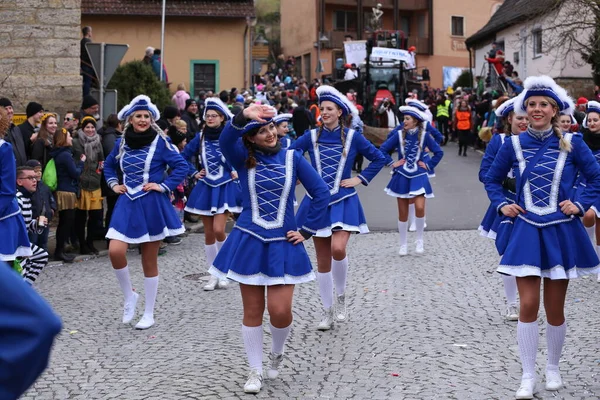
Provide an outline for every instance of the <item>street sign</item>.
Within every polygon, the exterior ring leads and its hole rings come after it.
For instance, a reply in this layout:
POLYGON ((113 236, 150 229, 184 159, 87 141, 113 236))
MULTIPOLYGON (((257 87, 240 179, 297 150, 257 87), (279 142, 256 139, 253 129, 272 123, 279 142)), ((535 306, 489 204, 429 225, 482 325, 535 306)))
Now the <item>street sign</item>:
MULTIPOLYGON (((101 117, 104 120, 106 120, 110 114, 117 114, 117 102, 118 98, 116 89, 108 89, 104 91, 104 106, 103 111, 101 117)), ((91 89, 91 95, 100 103, 99 96, 99 90, 95 89, 91 89)))
POLYGON ((90 43, 87 43, 86 48, 94 69, 99 79, 103 78, 103 82, 105 89, 128 49, 130 45, 122 44, 90 43), (104 47, 104 57, 102 57, 102 50, 104 47), (103 77, 100 76, 103 69, 103 77), (103 63, 102 58, 104 58, 103 63))
POLYGON ((13 124, 15 125, 19 125, 26 121, 27 119, 27 117, 25 113, 14 113, 13 118, 13 124))

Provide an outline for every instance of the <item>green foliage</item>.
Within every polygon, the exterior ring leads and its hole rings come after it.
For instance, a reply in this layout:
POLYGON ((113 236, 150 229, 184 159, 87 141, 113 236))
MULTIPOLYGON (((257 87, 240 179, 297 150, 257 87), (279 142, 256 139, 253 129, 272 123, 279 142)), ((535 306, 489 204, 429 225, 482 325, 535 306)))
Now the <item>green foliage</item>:
POLYGON ((149 96, 153 103, 162 111, 164 107, 171 104, 171 95, 169 90, 164 83, 161 83, 154 73, 151 66, 138 60, 135 60, 124 64, 118 67, 108 86, 109 89, 116 89, 118 97, 118 108, 119 110, 126 105, 135 97, 141 94, 149 96))
POLYGON ((455 90, 459 87, 465 88, 473 86, 472 85, 472 83, 471 78, 472 80, 471 73, 467 70, 463 70, 463 71, 459 76, 453 85, 453 89, 455 89, 455 90))
POLYGON ((275 13, 279 13, 280 7, 280 0, 255 0, 255 11, 256 15, 259 20, 265 15, 275 13))

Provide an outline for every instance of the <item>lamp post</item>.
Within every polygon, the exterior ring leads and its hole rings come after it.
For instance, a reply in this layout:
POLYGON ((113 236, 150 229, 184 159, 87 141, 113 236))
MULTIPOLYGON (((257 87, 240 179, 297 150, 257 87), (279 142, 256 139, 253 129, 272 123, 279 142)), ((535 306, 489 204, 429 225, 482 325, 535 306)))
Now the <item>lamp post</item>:
POLYGON ((163 0, 162 5, 162 14, 161 35, 161 51, 160 64, 161 62, 160 69, 160 81, 162 81, 164 77, 163 76, 164 63, 165 53, 164 45, 165 31, 165 24, 166 4, 166 0, 163 0))

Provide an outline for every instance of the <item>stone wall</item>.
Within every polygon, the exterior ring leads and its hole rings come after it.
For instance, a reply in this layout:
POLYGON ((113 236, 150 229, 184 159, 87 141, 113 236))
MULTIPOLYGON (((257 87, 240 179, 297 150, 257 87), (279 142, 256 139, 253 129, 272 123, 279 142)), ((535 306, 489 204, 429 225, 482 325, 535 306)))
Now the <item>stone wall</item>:
POLYGON ((24 112, 28 102, 33 101, 41 103, 47 110, 57 112, 62 115, 69 109, 79 109, 82 95, 82 79, 79 75, 81 0, 0 0, 0 97, 7 97, 11 99, 16 113, 24 112))
POLYGON ((565 88, 568 92, 571 97, 576 101, 578 97, 584 97, 590 99, 594 99, 594 83, 592 77, 588 78, 555 78, 556 83, 565 88))

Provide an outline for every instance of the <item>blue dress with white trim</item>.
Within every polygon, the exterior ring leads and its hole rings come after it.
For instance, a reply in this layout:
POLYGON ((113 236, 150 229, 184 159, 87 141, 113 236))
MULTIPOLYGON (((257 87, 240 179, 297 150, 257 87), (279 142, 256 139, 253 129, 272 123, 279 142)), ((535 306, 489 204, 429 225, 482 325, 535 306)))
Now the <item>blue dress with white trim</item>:
MULTIPOLYGON (((479 178, 480 182, 484 183, 485 178, 495 158, 498 151, 505 141, 507 136, 503 133, 492 135, 492 138, 488 144, 484 155, 481 162, 479 173, 479 178)), ((499 214, 494 206, 491 203, 486 212, 478 229, 481 236, 495 240, 498 228, 503 217, 499 214)), ((503 189, 506 198, 509 203, 514 203, 515 197, 516 194, 506 189, 503 189)), ((506 176, 510 178, 514 178, 514 174, 512 170, 506 176)))
MULTIPOLYGON (((576 202, 583 192, 587 186, 585 176, 580 176, 577 183, 574 197, 576 202)), ((596 217, 600 219, 600 198, 590 207, 596 213, 596 217)), ((591 150, 598 163, 600 164, 600 149, 596 150, 591 150)))
POLYGON ((185 229, 170 201, 169 195, 185 178, 188 171, 188 165, 179 153, 177 149, 158 133, 150 144, 138 149, 132 149, 125 143, 122 156, 118 159, 120 145, 120 141, 125 139, 118 139, 113 150, 106 159, 104 170, 107 183, 111 188, 119 183, 117 169, 123 171, 123 183, 128 191, 124 194, 120 195, 115 206, 106 238, 119 240, 131 244, 158 241, 168 236, 174 236, 184 233, 185 229), (147 183, 158 183, 164 192, 151 190, 146 192, 141 189, 147 183), (170 175, 166 174, 167 165, 171 170, 170 175))
POLYGON ((295 141, 288 135, 285 136, 280 138, 281 148, 283 149, 287 149, 291 147, 295 141))
MULTIPOLYGON (((309 153, 312 164, 329 188, 331 197, 327 211, 327 223, 316 232, 315 237, 330 237, 335 230, 341 230, 358 233, 369 233, 361 203, 354 188, 345 188, 340 186, 341 181, 352 177, 352 167, 357 154, 361 154, 371 161, 368 167, 357 176, 365 186, 372 180, 385 164, 385 157, 358 131, 351 129, 345 128, 345 142, 342 144, 341 129, 339 125, 333 132, 323 126, 320 136, 318 128, 308 131, 294 142, 293 147, 309 153)), ((310 201, 310 194, 307 194, 298 208, 296 218, 301 227, 306 222, 310 201)))
POLYGON ((221 148, 226 158, 237 170, 242 187, 243 209, 233 229, 208 272, 222 279, 228 278, 244 284, 265 286, 287 284, 298 284, 310 281, 315 278, 310 260, 302 243, 295 245, 287 241, 286 235, 288 231, 298 230, 294 212, 292 196, 298 178, 312 196, 307 219, 300 229, 309 236, 317 230, 323 223, 324 214, 329 198, 327 187, 312 167, 303 157, 301 152, 293 150, 281 150, 276 154, 269 155, 256 151, 255 156, 257 163, 255 168, 247 169, 244 164, 249 154, 240 137, 245 127, 237 125, 236 121, 227 123, 220 137, 221 148))
MULTIPOLYGON (((233 170, 222 154, 218 140, 209 140, 203 137, 203 132, 199 132, 194 138, 183 150, 182 156, 189 162, 196 154, 207 174, 197 182, 192 191, 186 204, 185 211, 195 214, 209 216, 225 213, 227 211, 234 213, 240 213, 242 209, 240 201, 240 187, 238 182, 233 181, 231 174, 233 170)), ((190 176, 194 176, 197 172, 190 164, 190 176)))
POLYGON ((511 169, 515 169, 517 187, 522 187, 521 193, 518 203, 526 212, 515 218, 513 230, 497 272, 515 276, 539 276, 552 279, 571 279, 582 275, 600 272, 600 263, 594 247, 590 241, 580 219, 576 216, 568 216, 561 212, 560 203, 571 198, 573 186, 579 172, 586 178, 587 186, 574 204, 579 208, 581 216, 600 197, 600 167, 580 135, 565 134, 564 139, 573 146, 570 153, 559 148, 559 140, 552 130, 545 132, 535 132, 530 129, 517 136, 511 136, 500 149, 485 178, 485 187, 493 206, 498 211, 508 203, 501 184, 511 169), (527 181, 521 182, 521 176, 529 161, 546 141, 550 141, 549 147, 531 171, 527 181))
POLYGON ((19 257, 31 256, 32 254, 26 226, 19 206, 16 197, 16 163, 11 144, 0 138, 0 230, 3 234, 0 243, 0 261, 12 261, 19 257))
POLYGON ((432 135, 428 133, 424 128, 419 142, 418 127, 407 131, 404 143, 402 139, 403 130, 397 127, 390 134, 387 139, 380 147, 380 151, 385 155, 387 165, 393 164, 393 159, 388 155, 393 151, 398 151, 398 159, 405 159, 406 161, 404 165, 394 168, 392 172, 392 177, 388 185, 384 190, 389 196, 400 198, 411 198, 423 195, 427 198, 434 197, 430 183, 428 173, 439 163, 443 156, 443 152, 441 148, 434 139, 432 135), (423 150, 427 148, 434 153, 433 157, 426 156, 423 150), (427 166, 427 168, 423 168, 418 165, 418 161, 423 161, 427 166))

